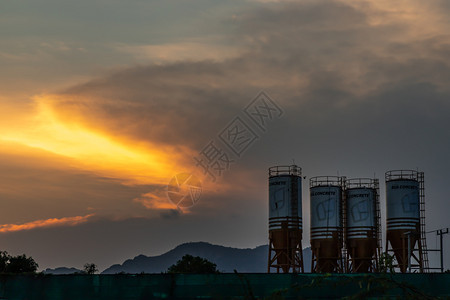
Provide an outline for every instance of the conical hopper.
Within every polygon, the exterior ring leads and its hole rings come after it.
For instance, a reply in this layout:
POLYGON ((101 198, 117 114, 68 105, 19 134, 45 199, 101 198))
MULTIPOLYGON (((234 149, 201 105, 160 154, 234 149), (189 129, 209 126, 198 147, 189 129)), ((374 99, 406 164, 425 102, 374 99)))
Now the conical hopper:
POLYGON ((312 240, 311 245, 314 257, 317 259, 315 268, 314 272, 325 273, 329 273, 336 272, 339 267, 338 263, 340 255, 339 242, 337 239, 325 239, 321 240, 312 240))
POLYGON ((417 241, 418 232, 409 230, 391 230, 387 232, 387 239, 389 243, 390 243, 399 267, 402 273, 406 273, 408 265, 409 258, 408 247, 408 234, 410 239, 410 246, 409 248, 412 252, 417 241))
POLYGON ((272 231, 271 233, 272 239, 272 243, 275 251, 276 259, 276 264, 281 266, 282 269, 284 273, 288 273, 289 271, 289 264, 288 255, 289 246, 288 237, 288 233, 287 229, 282 229, 280 230, 272 231))
POLYGON ((377 240, 374 238, 365 238, 363 239, 350 239, 347 243, 348 250, 353 263, 352 271, 356 273, 368 273, 373 266, 373 262, 377 247, 377 240))

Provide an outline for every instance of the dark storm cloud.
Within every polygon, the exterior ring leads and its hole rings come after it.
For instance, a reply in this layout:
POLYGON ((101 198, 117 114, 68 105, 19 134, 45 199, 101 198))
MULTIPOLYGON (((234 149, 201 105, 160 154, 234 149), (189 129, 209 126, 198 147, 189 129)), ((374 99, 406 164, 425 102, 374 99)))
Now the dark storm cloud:
MULTIPOLYGON (((172 144, 183 144, 199 150, 211 139, 261 90, 265 90, 284 107, 286 113, 281 121, 249 151, 261 161, 266 157, 300 156, 323 162, 333 153, 346 156, 349 164, 375 155, 376 159, 394 162, 396 157, 406 165, 411 161, 417 161, 417 165, 427 165, 418 160, 421 156, 418 149, 431 153, 435 144, 439 142, 442 149, 448 148, 448 135, 444 129, 450 125, 447 116, 450 111, 448 104, 450 65, 446 57, 450 40, 445 31, 430 37, 412 33, 416 24, 378 11, 363 9, 336 1, 307 1, 270 4, 237 16, 241 29, 235 38, 246 41, 246 54, 223 62, 187 62, 130 68, 67 90, 57 108, 103 129, 139 139, 172 144), (371 25, 370 16, 375 13, 385 21, 380 25, 371 25), (355 137, 362 140, 355 144, 355 137), (296 139, 289 138, 294 134, 296 139)), ((261 166, 253 159, 254 169, 260 170, 261 166)), ((239 163, 250 163, 250 158, 239 163)))
POLYGON ((169 209, 171 210, 163 211, 160 214, 160 215, 162 218, 167 219, 178 218, 181 214, 181 212, 179 210, 175 209, 169 209))
POLYGON ((158 66, 146 66, 131 68, 68 90, 63 94, 72 96, 56 104, 60 111, 68 110, 71 114, 106 130, 140 139, 172 144, 186 144, 197 149, 210 139, 261 90, 266 90, 288 110, 285 122, 306 135, 313 133, 325 135, 338 135, 335 129, 323 131, 339 123, 342 130, 362 135, 364 131, 383 132, 383 139, 394 141, 390 128, 395 124, 409 124, 416 139, 431 137, 415 135, 421 131, 419 124, 427 123, 431 126, 448 126, 444 117, 449 109, 447 102, 450 67, 447 59, 449 38, 446 34, 430 37, 410 35, 411 25, 406 21, 399 20, 380 26, 371 26, 368 20, 370 13, 336 1, 319 1, 315 2, 291 2, 271 5, 240 15, 241 29, 236 38, 247 41, 247 53, 221 63, 209 61, 191 63, 187 62, 158 66))
POLYGON ((70 89, 67 94, 77 96, 72 100, 62 100, 57 106, 62 105, 60 112, 65 109, 73 113, 82 114, 83 121, 92 122, 95 127, 102 123, 108 129, 120 134, 164 143, 190 145, 200 143, 199 138, 208 135, 212 135, 217 128, 206 125, 216 122, 225 122, 230 115, 239 108, 238 102, 243 96, 237 85, 236 90, 230 88, 221 92, 223 82, 229 81, 229 71, 223 69, 223 65, 204 62, 188 64, 179 64, 163 67, 143 67, 132 69, 113 75, 108 78, 70 89))

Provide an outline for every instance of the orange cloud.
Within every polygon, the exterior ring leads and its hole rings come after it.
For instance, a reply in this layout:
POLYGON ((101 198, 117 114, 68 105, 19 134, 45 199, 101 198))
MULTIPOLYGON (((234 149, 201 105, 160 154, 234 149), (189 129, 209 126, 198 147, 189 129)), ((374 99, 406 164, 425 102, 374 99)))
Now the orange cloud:
POLYGON ((170 202, 168 198, 163 196, 159 196, 153 193, 148 193, 144 194, 140 197, 133 200, 135 202, 143 205, 145 208, 150 209, 177 209, 177 207, 174 203, 170 202))
POLYGON ((26 125, 10 123, 10 126, 0 127, 1 140, 22 144, 30 147, 44 150, 55 154, 73 159, 75 166, 109 178, 114 178, 125 184, 166 184, 174 174, 184 170, 183 160, 194 152, 183 146, 173 147, 154 143, 150 141, 141 142, 116 138, 113 132, 102 132, 93 129, 88 125, 79 121, 68 120, 61 116, 53 104, 58 101, 60 96, 45 96, 35 97, 36 111, 32 118, 31 123, 26 125))
MULTIPOLYGON (((125 134, 116 137, 114 128, 101 126, 103 122, 112 122, 126 126, 131 120, 119 120, 99 114, 83 118, 84 109, 77 110, 78 106, 89 107, 90 99, 76 97, 69 95, 42 95, 34 98, 34 106, 21 114, 28 116, 22 118, 17 122, 12 118, 5 116, 8 121, 0 125, 0 144, 6 152, 15 153, 20 149, 17 145, 22 145, 29 149, 24 155, 33 155, 33 152, 47 153, 53 157, 63 158, 61 165, 90 172, 98 176, 113 179, 125 185, 151 185, 158 190, 166 186, 174 175, 187 172, 201 173, 196 175, 204 184, 208 183, 204 188, 205 193, 224 188, 225 183, 211 183, 202 171, 196 168, 191 158, 199 154, 187 146, 181 145, 182 139, 175 145, 160 141, 156 138, 151 139, 143 135, 137 137, 125 134), (70 109, 60 103, 69 103, 75 106, 70 109)), ((133 201, 140 204, 147 209, 158 210, 177 209, 177 205, 170 202, 165 191, 160 196, 154 188, 151 193, 145 193, 133 201)), ((147 123, 150 131, 156 129, 151 126, 161 126, 164 120, 157 120, 147 123)), ((146 124, 145 120, 137 119, 135 124, 146 124)), ((187 212, 188 208, 182 210, 187 212)))
POLYGON ((80 216, 60 218, 54 218, 43 220, 38 220, 22 224, 6 224, 0 225, 0 233, 16 232, 17 231, 29 230, 37 228, 49 227, 60 226, 74 226, 85 222, 95 214, 90 214, 85 216, 80 216))

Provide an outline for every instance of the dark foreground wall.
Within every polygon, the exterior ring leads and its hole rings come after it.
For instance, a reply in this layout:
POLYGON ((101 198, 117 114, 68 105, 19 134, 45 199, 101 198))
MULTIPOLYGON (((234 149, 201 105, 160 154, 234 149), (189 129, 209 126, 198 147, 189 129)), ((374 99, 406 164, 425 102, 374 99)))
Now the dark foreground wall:
POLYGON ((209 299, 315 299, 331 299, 345 297, 358 299, 362 297, 393 297, 422 299, 440 297, 445 298, 450 297, 450 274, 401 274, 391 275, 373 274, 369 275, 341 274, 328 275, 310 274, 216 274, 207 275, 181 274, 175 275, 165 274, 155 275, 42 275, 18 276, 8 275, 0 276, 0 299, 62 299, 66 300, 79 299, 190 299, 198 298, 209 299))

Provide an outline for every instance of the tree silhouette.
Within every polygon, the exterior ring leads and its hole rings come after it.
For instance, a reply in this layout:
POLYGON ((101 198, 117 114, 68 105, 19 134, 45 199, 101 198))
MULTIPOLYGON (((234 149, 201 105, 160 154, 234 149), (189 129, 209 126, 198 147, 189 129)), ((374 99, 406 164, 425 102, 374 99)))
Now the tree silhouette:
POLYGON ((394 255, 391 255, 386 252, 383 252, 379 258, 379 263, 378 261, 379 267, 379 272, 384 273, 390 272, 391 273, 395 273, 394 263, 395 259, 394 255))
POLYGON ((90 275, 95 274, 95 273, 99 271, 98 270, 96 264, 92 263, 86 263, 84 266, 83 272, 90 275))
POLYGON ((205 259, 198 256, 194 257, 188 254, 182 257, 182 259, 177 261, 177 263, 169 267, 167 273, 196 273, 200 274, 211 273, 219 273, 217 269, 215 264, 205 259))
POLYGON ((6 271, 7 266, 9 262, 10 258, 9 254, 5 251, 0 251, 0 273, 5 273, 6 271))
POLYGON ((34 260, 32 257, 27 257, 25 254, 16 256, 10 256, 5 252, 0 253, 0 267, 4 267, 4 273, 12 273, 16 274, 23 273, 35 273, 38 268, 38 264, 34 260), (5 261, 6 257, 8 259, 5 261))

